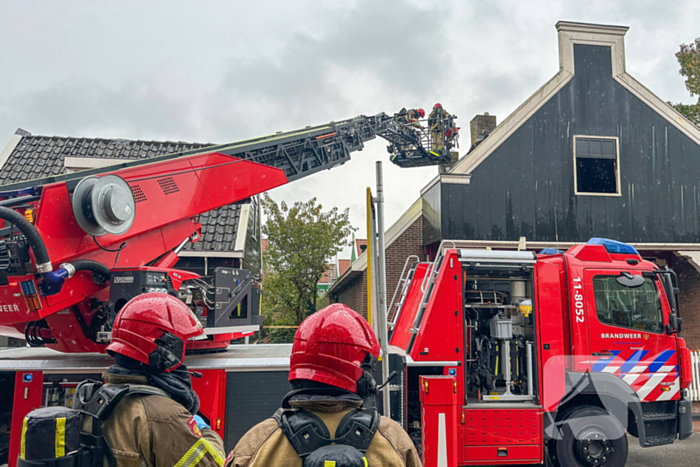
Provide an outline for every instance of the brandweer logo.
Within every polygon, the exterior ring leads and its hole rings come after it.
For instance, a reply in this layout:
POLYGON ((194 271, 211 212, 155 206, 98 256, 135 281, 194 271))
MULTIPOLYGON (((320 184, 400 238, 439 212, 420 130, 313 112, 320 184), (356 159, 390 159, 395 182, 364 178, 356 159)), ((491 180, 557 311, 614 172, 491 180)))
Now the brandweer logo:
POLYGON ((0 312, 16 312, 20 311, 18 305, 14 304, 10 305, 0 305, 0 312))
POLYGON ((606 339, 641 339, 643 334, 639 333, 601 333, 601 338, 606 339))

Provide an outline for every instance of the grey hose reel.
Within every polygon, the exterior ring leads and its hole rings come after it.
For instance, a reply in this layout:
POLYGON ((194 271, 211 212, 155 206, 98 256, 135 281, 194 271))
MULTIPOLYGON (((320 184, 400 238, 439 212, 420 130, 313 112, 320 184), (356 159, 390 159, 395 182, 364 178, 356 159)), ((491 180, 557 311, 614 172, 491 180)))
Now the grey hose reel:
POLYGON ((92 176, 84 178, 76 185, 72 199, 72 207, 75 218, 81 228, 87 233, 94 236, 103 236, 107 234, 120 235, 128 231, 133 223, 135 216, 135 202, 133 194, 129 186, 124 179, 115 175, 107 175, 102 177, 92 176))

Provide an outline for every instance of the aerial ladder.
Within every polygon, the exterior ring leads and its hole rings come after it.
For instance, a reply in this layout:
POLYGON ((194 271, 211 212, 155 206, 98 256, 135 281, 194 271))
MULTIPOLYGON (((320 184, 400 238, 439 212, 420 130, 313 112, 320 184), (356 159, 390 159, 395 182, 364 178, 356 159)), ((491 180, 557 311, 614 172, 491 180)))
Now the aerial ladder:
MULTIPOLYGON (((258 330, 263 318, 259 313, 260 288, 255 279, 245 270, 217 268, 212 277, 203 277, 188 271, 174 269, 180 249, 201 237, 198 215, 347 162, 352 152, 362 150, 366 142, 379 136, 387 140, 392 161, 402 167, 434 165, 449 163, 458 131, 443 132, 441 145, 431 139, 434 135, 408 128, 394 116, 380 113, 237 142, 181 152, 144 160, 130 161, 107 167, 27 181, 0 187, 0 218, 5 224, 0 230, 0 335, 25 338, 31 346, 44 346, 64 352, 103 352, 111 337, 111 324, 124 303, 140 293, 158 292, 176 295, 191 308, 206 328, 203 339, 188 343, 190 350, 203 352, 225 349, 231 340, 258 330)), ((454 128, 453 121, 445 122, 445 128, 454 128)))

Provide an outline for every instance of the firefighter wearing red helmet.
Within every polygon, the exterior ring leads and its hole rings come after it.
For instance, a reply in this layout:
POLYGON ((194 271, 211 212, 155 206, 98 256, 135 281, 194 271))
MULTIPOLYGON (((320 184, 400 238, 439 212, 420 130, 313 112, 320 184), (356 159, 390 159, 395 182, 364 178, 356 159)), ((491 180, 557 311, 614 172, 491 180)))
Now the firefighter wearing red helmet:
POLYGON ((112 340, 106 351, 115 358, 116 364, 108 369, 103 376, 105 386, 112 384, 147 385, 160 391, 161 395, 131 395, 120 400, 109 417, 103 422, 102 429, 118 467, 137 466, 221 466, 224 462, 224 447, 221 438, 198 416, 199 400, 191 385, 191 374, 183 364, 186 340, 204 333, 201 325, 193 313, 183 302, 167 294, 149 293, 133 298, 118 313, 112 329, 112 340))
POLYGON ((226 467, 260 467, 267 466, 312 467, 332 465, 339 467, 404 467, 416 467, 421 465, 415 446, 405 431, 394 420, 379 416, 375 408, 366 406, 365 401, 376 396, 377 387, 373 374, 380 347, 370 326, 359 314, 342 304, 333 304, 311 315, 301 324, 296 333, 291 355, 289 380, 293 389, 283 399, 281 408, 270 418, 253 427, 239 442, 227 460, 226 467))
POLYGON ((449 129, 446 125, 446 121, 451 115, 444 109, 440 103, 436 103, 428 118, 428 125, 430 129, 432 142, 431 147, 431 153, 435 156, 439 157, 444 149, 444 139, 446 131, 449 129))
POLYGON ((402 108, 395 116, 396 121, 403 124, 408 126, 412 126, 418 128, 422 128, 419 122, 419 119, 424 118, 425 114, 424 110, 420 108, 416 109, 410 109, 402 108))

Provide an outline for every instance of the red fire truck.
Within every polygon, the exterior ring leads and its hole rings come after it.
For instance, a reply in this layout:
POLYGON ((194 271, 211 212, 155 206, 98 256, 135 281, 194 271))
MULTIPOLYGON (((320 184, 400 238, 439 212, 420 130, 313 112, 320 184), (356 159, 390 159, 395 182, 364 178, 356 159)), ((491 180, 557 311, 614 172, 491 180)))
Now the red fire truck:
POLYGON ((628 449, 625 431, 638 439, 642 448, 667 444, 692 435, 691 404, 685 393, 691 381, 690 354, 679 334, 681 326, 674 272, 643 259, 631 245, 604 239, 592 239, 586 244, 577 245, 565 251, 501 251, 442 248, 435 263, 415 263, 406 270, 390 324, 392 351, 400 356, 393 364, 403 369, 398 402, 401 422, 421 447, 425 466, 454 466, 487 464, 538 464, 550 459, 559 466, 624 466, 628 449))
POLYGON ((35 407, 69 403, 71 391, 82 378, 99 376, 111 360, 102 354, 111 337, 111 326, 117 313, 130 298, 145 292, 160 292, 177 296, 191 308, 205 327, 203 338, 188 342, 188 352, 220 352, 214 356, 202 355, 191 358, 190 365, 205 375, 194 384, 203 401, 202 413, 225 438, 229 450, 246 429, 267 416, 283 395, 289 354, 289 347, 227 349, 232 339, 252 334, 263 323, 259 311, 260 284, 245 270, 218 267, 210 278, 173 268, 178 260, 178 252, 188 242, 198 242, 202 230, 196 216, 348 161, 352 152, 362 150, 365 142, 379 136, 387 140, 392 162, 402 167, 436 165, 451 162, 450 149, 457 141, 453 115, 445 120, 441 144, 433 144, 433 133, 403 123, 399 114, 392 116, 380 113, 239 142, 119 164, 113 166, 2 186, 0 195, 0 335, 25 338, 31 348, 0 352, 0 464, 16 462, 22 418, 35 407), (430 150, 434 145, 444 148, 438 152, 430 150))
MULTIPOLYGON (((689 353, 678 333, 681 329, 673 272, 643 260, 631 246, 608 240, 594 239, 588 244, 575 246, 566 252, 544 252, 443 249, 434 263, 410 263, 401 282, 391 323, 390 364, 399 376, 392 379, 392 416, 404 426, 420 448, 426 467, 492 464, 538 464, 551 460, 558 466, 619 466, 625 464, 627 448, 626 430, 648 448, 691 436, 691 404, 684 393, 691 376, 689 353)), ((249 428, 273 413, 287 389, 290 345, 234 345, 222 352, 188 356, 188 366, 204 374, 193 382, 202 400, 201 413, 224 439, 229 451, 249 428)), ((11 466, 18 448, 18 427, 27 411, 42 405, 69 405, 74 385, 87 378, 97 378, 113 361, 100 353, 64 354, 44 347, 0 351, 0 413, 11 466)))
MULTIPOLYGON (((623 466, 627 451, 625 429, 647 448, 691 436, 691 405, 684 393, 691 378, 689 353, 678 334, 681 327, 673 272, 643 260, 632 247, 608 240, 596 239, 563 252, 492 251, 440 248, 436 262, 407 266, 391 323, 390 362, 399 375, 393 382, 391 415, 401 422, 420 446, 426 466, 539 463, 550 457, 559 466, 623 466)), ((29 410, 44 405, 70 404, 72 388, 86 377, 97 377, 112 361, 101 353, 109 339, 110 323, 125 301, 142 292, 160 291, 180 296, 206 324, 206 337, 187 346, 194 351, 220 351, 190 356, 188 365, 204 374, 194 384, 203 402, 201 412, 231 449, 249 427, 273 413, 285 391, 290 346, 227 346, 231 338, 250 332, 260 324, 254 279, 223 267, 209 279, 173 269, 181 245, 200 236, 195 215, 342 163, 367 140, 381 135, 391 142, 392 160, 402 166, 443 163, 423 149, 428 146, 397 124, 396 119, 382 114, 186 153, 3 187, 0 215, 6 222, 0 234, 0 332, 21 333, 34 348, 0 351, 0 460, 13 465, 18 452, 21 421, 29 410)))

